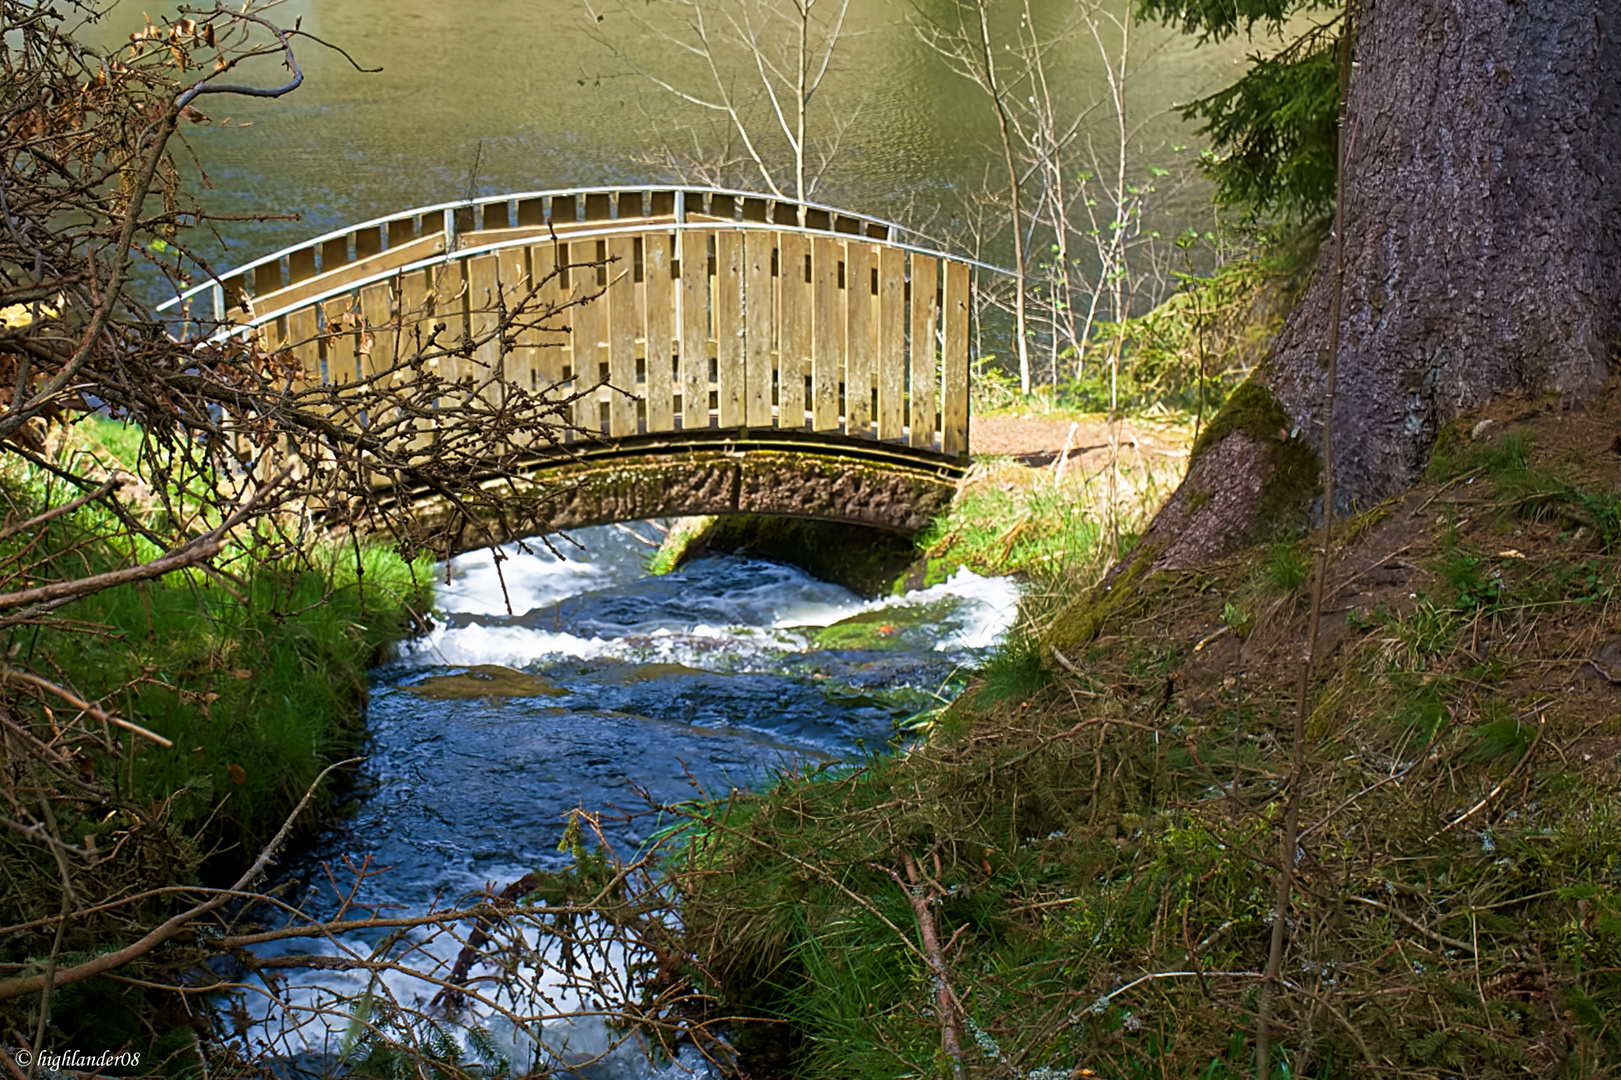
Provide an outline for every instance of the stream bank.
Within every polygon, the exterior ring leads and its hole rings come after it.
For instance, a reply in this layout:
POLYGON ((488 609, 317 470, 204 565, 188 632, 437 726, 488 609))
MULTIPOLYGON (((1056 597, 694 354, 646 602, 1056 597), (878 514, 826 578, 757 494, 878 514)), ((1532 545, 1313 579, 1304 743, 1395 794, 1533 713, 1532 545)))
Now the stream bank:
MULTIPOLYGON (((412 631, 429 569, 373 545, 317 543, 259 562, 244 554, 253 542, 227 546, 218 573, 182 572, 105 588, 61 608, 60 617, 16 624, 3 646, 55 677, 86 709, 51 694, 37 697, 50 747, 33 759, 13 740, 5 749, 9 777, 84 858, 70 877, 50 847, 14 829, 0 841, 0 925, 20 928, 0 937, 0 969, 25 974, 123 949, 195 902, 189 887, 228 885, 243 873, 329 763, 349 756, 361 737, 368 668, 412 631), (60 938, 52 927, 66 900, 85 913, 68 921, 60 938), (73 745, 66 738, 82 722, 96 735, 73 745), (104 714, 146 730, 152 737, 103 721, 104 714)), ((204 950, 173 946, 143 955, 117 973, 65 984, 51 995, 43 1048, 133 1048, 151 1062, 193 1047, 194 1023, 176 996, 160 987, 191 972, 204 950)), ((119 571, 163 552, 92 501, 37 527, 11 532, 3 542, 8 560, 33 552, 41 576, 119 571)), ((103 473, 141 490, 133 474, 143 437, 138 428, 91 417, 54 435, 45 460, 94 457, 103 473)), ((55 473, 10 455, 0 473, 10 515, 22 522, 51 504, 55 473)), ((36 1031, 41 998, 32 992, 0 1003, 5 1030, 36 1031)), ((27 739, 29 714, 15 702, 6 710, 11 740, 27 739)), ((161 523, 163 503, 149 492, 130 503, 161 523)), ((294 826, 310 837, 316 815, 306 813, 294 826)), ((323 808, 340 785, 327 783, 315 803, 323 808)))
POLYGON ((686 939, 723 1014, 755 1017, 733 1036, 750 1074, 805 1077, 980 1076, 1235 1080, 1253 1075, 1258 1013, 1268 1014, 1274 1077, 1332 1080, 1381 1072, 1422 1078, 1610 1075, 1621 1048, 1621 649, 1617 563, 1621 555, 1621 464, 1609 448, 1621 423, 1621 383, 1579 417, 1546 403, 1506 401, 1459 422, 1440 439, 1431 481, 1338 527, 1299 773, 1291 778, 1302 644, 1311 632, 1308 538, 1285 537, 1198 570, 1126 582, 1079 641, 1062 612, 1087 580, 1026 594, 1027 624, 950 707, 931 718, 923 743, 845 774, 789 776, 762 794, 711 801, 694 814, 710 830, 696 871, 680 876, 686 939), (1263 1005, 1270 941, 1281 920, 1286 948, 1275 998, 1263 1005), (1289 793, 1297 793, 1299 830, 1285 847, 1280 827, 1289 793), (1293 888, 1277 901, 1281 860, 1291 863, 1293 888))

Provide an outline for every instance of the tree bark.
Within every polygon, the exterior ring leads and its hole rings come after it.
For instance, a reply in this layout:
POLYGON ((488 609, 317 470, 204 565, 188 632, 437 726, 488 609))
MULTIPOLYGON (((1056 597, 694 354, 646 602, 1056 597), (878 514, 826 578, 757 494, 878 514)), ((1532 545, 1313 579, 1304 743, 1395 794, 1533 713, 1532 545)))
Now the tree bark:
MULTIPOLYGON (((1334 429, 1336 516, 1367 507, 1409 486, 1423 474, 1441 426, 1503 393, 1556 394, 1563 408, 1576 408, 1607 380, 1621 337, 1621 78, 1621 0, 1363 0, 1345 117, 1344 287, 1334 429)), ((1319 458, 1329 322, 1335 279, 1332 244, 1325 244, 1310 288, 1283 328, 1271 358, 1216 419, 1195 449, 1187 478, 1154 520, 1141 550, 1156 568, 1188 567, 1321 513, 1319 487, 1302 481, 1305 462, 1319 458)))

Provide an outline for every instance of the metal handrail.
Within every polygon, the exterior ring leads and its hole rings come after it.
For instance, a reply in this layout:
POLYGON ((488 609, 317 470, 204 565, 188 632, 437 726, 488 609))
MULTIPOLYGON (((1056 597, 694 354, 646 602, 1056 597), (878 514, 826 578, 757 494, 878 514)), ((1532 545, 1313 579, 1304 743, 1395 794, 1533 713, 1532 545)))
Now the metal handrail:
MULTIPOLYGON (((464 208, 559 196, 647 192, 694 193, 758 199, 789 204, 867 222, 916 236, 923 236, 919 232, 897 223, 825 204, 796 200, 760 192, 676 184, 631 185, 551 189, 465 199, 419 207, 350 225, 283 248, 213 277, 156 305, 155 310, 164 311, 224 283, 226 278, 239 276, 298 252, 372 228, 378 228, 393 222, 464 208)), ((788 231, 794 227, 754 222, 783 231, 788 231)), ((830 230, 806 230, 815 235, 823 235, 830 230)), ((725 225, 724 221, 704 224, 725 225)), ((577 221, 570 224, 591 224, 577 221)))
MULTIPOLYGON (((515 247, 534 246, 536 237, 507 240, 434 255, 356 279, 266 313, 255 313, 249 321, 216 331, 207 341, 217 343, 246 333, 293 312, 309 308, 337 296, 408 273, 459 259, 465 259, 515 247)), ((1011 277, 1015 276, 1013 271, 982 262, 913 245, 863 236, 861 242, 883 245, 920 255, 951 260, 983 270, 1011 277)), ((738 231, 758 229, 761 222, 666 222, 655 226, 656 230, 688 231, 734 229, 738 231)), ((631 234, 639 235, 651 230, 644 224, 570 234, 565 242, 572 243, 580 239, 631 234)), ((767 231, 822 237, 847 235, 794 226, 766 225, 767 231)))

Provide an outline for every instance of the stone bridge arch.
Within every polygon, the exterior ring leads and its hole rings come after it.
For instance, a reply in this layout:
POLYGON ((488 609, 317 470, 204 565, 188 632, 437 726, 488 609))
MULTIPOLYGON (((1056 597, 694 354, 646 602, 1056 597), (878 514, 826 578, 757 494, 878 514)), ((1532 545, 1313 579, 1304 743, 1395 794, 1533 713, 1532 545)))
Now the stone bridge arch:
POLYGON ((944 456, 931 462, 910 454, 886 453, 881 446, 858 446, 837 438, 812 436, 743 438, 717 431, 704 438, 640 437, 576 453, 539 454, 524 479, 492 481, 476 522, 469 522, 446 498, 422 490, 395 494, 394 504, 407 503, 420 538, 446 555, 529 536, 619 522, 681 516, 749 514, 859 526, 907 536, 917 534, 950 505, 963 469, 944 456), (502 505, 501 489, 513 491, 512 505, 537 508, 509 518, 488 508, 502 505))

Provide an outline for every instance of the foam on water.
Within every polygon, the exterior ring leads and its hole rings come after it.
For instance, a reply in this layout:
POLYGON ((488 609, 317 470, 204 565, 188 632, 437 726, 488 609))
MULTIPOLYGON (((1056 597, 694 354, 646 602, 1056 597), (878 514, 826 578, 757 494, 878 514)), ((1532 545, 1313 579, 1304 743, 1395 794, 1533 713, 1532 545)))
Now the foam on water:
POLYGON ((647 578, 641 551, 621 533, 581 530, 591 562, 579 552, 561 548, 562 558, 530 540, 527 552, 508 544, 499 561, 486 550, 455 558, 435 597, 441 619, 431 632, 402 649, 402 662, 417 667, 493 664, 520 668, 548 658, 606 658, 687 663, 709 656, 708 666, 735 668, 808 648, 806 637, 789 632, 798 627, 824 627, 856 614, 949 602, 956 622, 934 645, 941 652, 981 651, 992 647, 1016 617, 1019 591, 1009 579, 982 577, 962 567, 945 583, 899 596, 865 602, 844 588, 817 580, 792 567, 754 562, 745 573, 721 574, 724 580, 704 582, 705 575, 724 560, 703 559, 664 579, 647 578), (606 594, 635 585, 653 597, 648 604, 609 603, 606 594), (580 600, 597 593, 599 603, 580 600))

